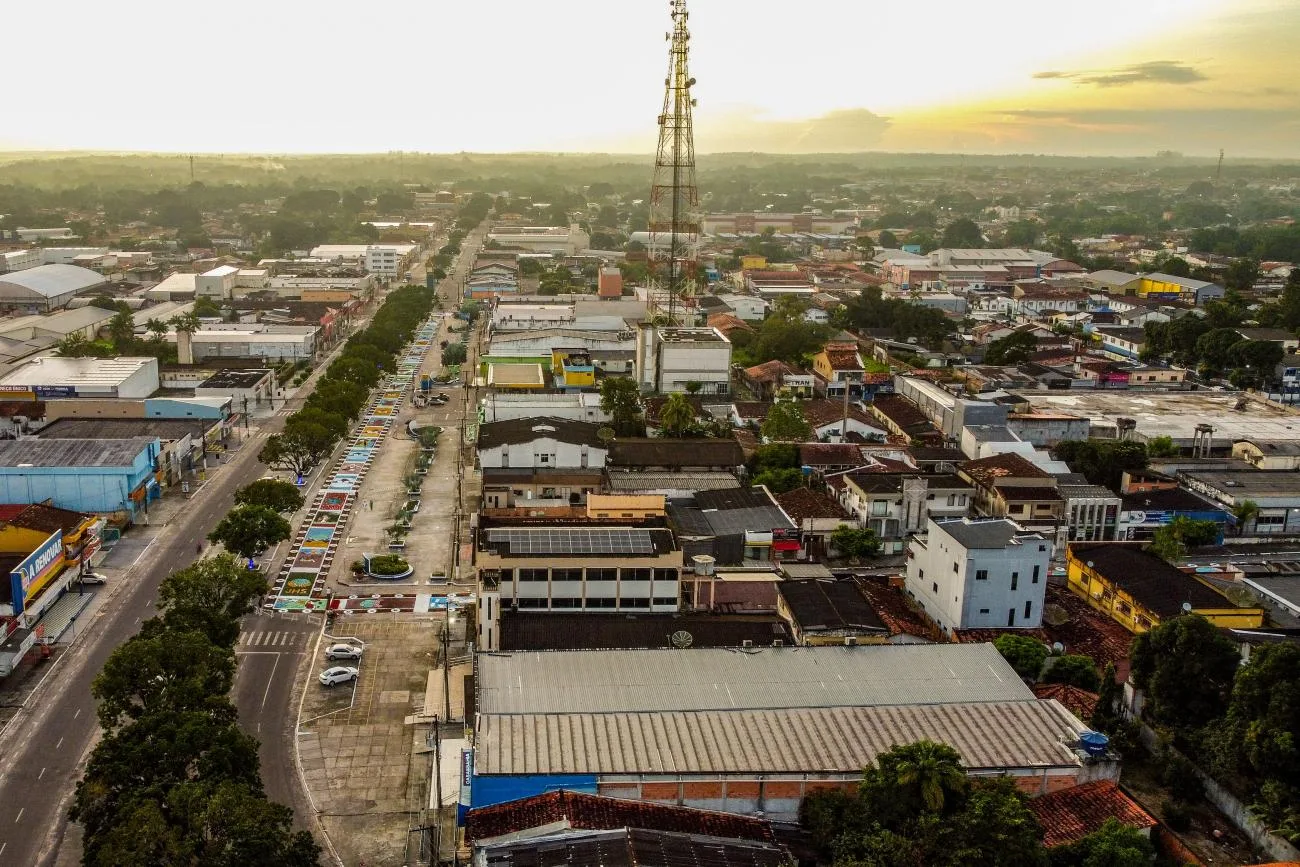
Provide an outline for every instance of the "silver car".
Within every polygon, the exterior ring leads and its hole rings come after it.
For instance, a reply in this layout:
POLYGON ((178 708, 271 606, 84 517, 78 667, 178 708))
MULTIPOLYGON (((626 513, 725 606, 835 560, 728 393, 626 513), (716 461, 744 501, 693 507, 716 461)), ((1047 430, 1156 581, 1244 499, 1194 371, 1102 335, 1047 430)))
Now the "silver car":
POLYGON ((363 648, 354 644, 344 643, 337 643, 328 647, 325 652, 326 659, 331 660, 359 660, 363 652, 363 648))
POLYGON ((321 684, 328 687, 350 682, 356 680, 359 675, 359 670, 354 667, 332 667, 321 672, 319 678, 321 684))

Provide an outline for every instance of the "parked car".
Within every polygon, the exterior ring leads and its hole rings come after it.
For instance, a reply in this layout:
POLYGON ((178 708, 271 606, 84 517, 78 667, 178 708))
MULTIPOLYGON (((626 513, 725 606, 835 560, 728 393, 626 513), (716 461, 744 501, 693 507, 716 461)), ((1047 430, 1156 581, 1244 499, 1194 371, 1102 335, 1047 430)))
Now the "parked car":
POLYGON ((319 678, 321 684, 327 687, 350 682, 356 680, 359 675, 359 669, 352 667, 347 667, 339 666, 328 668, 320 673, 319 678))
POLYGON ((357 645, 346 643, 337 643, 328 647, 325 652, 326 658, 330 660, 359 660, 363 652, 363 648, 357 645))
POLYGON ((95 586, 107 584, 107 578, 103 574, 94 572, 86 572, 81 575, 80 580, 82 584, 95 586))

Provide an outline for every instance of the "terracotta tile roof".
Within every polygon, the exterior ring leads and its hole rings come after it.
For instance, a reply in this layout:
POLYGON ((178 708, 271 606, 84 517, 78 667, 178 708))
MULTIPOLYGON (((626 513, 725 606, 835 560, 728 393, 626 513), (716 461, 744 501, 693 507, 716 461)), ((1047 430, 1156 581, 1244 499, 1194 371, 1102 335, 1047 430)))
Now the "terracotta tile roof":
POLYGON ((1123 626, 1090 607, 1087 602, 1064 586, 1048 582, 1046 589, 1044 630, 1050 642, 1061 642, 1068 653, 1090 656, 1101 669, 1108 663, 1114 664, 1118 670, 1127 670, 1127 660, 1133 637, 1123 626))
POLYGON ((864 369, 862 361, 856 350, 847 350, 838 349, 834 350, 827 350, 825 354, 832 370, 843 371, 855 371, 864 369))
POLYGON ((1041 699, 1055 699, 1085 722, 1091 718, 1099 697, 1097 694, 1072 685, 1056 683, 1035 684, 1032 688, 1036 696, 1041 699))
POLYGON ((713 327, 726 334, 736 330, 755 331, 749 324, 732 314, 728 313, 716 313, 708 316, 706 322, 709 327, 713 327))
POLYGON ((977 483, 987 487, 995 486, 1000 479, 1011 478, 1050 479, 1050 474, 1035 465, 1019 454, 1013 453, 1005 453, 986 458, 973 460, 962 463, 959 468, 962 473, 977 483))
POLYGON ((755 419, 760 420, 766 417, 766 415, 771 406, 770 402, 752 401, 747 402, 739 401, 732 404, 737 416, 742 419, 755 419))
POLYGON ((832 465, 860 466, 865 464, 861 449, 855 445, 844 443, 806 443, 799 446, 799 457, 801 464, 809 465, 814 467, 832 465))
POLYGON ((558 822, 566 822, 571 828, 592 830, 631 828, 699 834, 717 837, 772 842, 774 838, 770 826, 762 820, 734 814, 605 797, 568 791, 558 791, 471 810, 467 815, 465 831, 466 842, 518 832, 558 822))
MULTIPOLYGON (((844 406, 842 400, 822 399, 801 401, 799 405, 806 421, 814 427, 818 427, 842 421, 844 414, 844 406)), ((855 406, 850 405, 848 413, 849 418, 874 428, 879 428, 878 422, 855 406)))
POLYGON ((1049 848, 1069 844, 1100 828, 1106 819, 1114 818, 1124 824, 1139 828, 1153 828, 1158 822, 1111 780, 1099 780, 1029 800, 1027 805, 1034 813, 1044 831, 1044 842, 1049 848))
POLYGON ((784 493, 775 495, 775 499, 785 512, 797 523, 805 519, 827 518, 846 519, 850 516, 834 499, 824 493, 801 487, 784 493))
POLYGON ((773 360, 745 369, 744 372, 751 380, 776 382, 784 375, 795 373, 795 368, 780 360, 773 360))
POLYGON ((890 585, 887 578, 869 577, 860 577, 856 582, 882 621, 888 628, 892 635, 905 634, 934 640, 938 631, 929 625, 908 604, 901 590, 890 585))

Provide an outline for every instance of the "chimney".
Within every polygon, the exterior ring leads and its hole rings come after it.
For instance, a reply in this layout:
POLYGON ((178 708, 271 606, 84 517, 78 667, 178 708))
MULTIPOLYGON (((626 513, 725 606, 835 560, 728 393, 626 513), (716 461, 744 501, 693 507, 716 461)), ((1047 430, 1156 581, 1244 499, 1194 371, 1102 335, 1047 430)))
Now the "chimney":
POLYGON ((182 365, 194 365, 194 359, 192 345, 192 334, 185 330, 178 330, 177 338, 178 363, 182 365))

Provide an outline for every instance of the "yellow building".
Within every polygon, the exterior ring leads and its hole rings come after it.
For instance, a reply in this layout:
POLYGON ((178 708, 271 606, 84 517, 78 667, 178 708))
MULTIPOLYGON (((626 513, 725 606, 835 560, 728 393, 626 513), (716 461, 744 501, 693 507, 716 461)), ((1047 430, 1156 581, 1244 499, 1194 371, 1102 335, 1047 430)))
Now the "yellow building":
POLYGON ((589 354, 584 350, 554 349, 552 353, 551 370, 555 377, 556 387, 570 390, 594 388, 596 384, 595 369, 589 354))
POLYGON ((21 612, 68 567, 94 553, 99 543, 98 531, 105 524, 102 518, 38 503, 29 505, 0 506, 0 557, 22 561, 15 567, 14 574, 21 573, 11 589, 13 613, 21 612))
POLYGON ((1263 625, 1265 611, 1257 607, 1239 607, 1217 590, 1193 574, 1184 572, 1145 550, 1141 543, 1079 543, 1068 546, 1067 579, 1069 588, 1096 609, 1106 614, 1135 634, 1147 631, 1161 622, 1190 610, 1222 628, 1256 628, 1263 625))
POLYGON ((742 270, 762 270, 768 268, 768 263, 765 256, 757 255, 743 255, 740 257, 740 266, 742 270))
POLYGON ((665 497, 661 495, 605 495, 589 494, 587 498, 587 517, 591 519, 636 520, 640 521, 665 517, 665 497))

